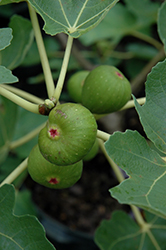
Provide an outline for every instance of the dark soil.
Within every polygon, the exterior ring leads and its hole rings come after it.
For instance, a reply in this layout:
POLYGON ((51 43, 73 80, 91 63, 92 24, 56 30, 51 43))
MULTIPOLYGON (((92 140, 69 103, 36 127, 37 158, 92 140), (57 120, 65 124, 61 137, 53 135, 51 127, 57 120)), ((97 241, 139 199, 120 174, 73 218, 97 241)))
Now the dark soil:
POLYGON ((28 179, 26 183, 29 189, 33 190, 32 195, 33 200, 42 210, 55 219, 68 226, 73 230, 77 230, 92 234, 93 234, 97 227, 103 219, 108 219, 111 217, 111 213, 115 210, 122 209, 129 212, 129 207, 125 205, 120 204, 113 198, 110 195, 109 189, 117 185, 118 183, 113 174, 110 166, 102 153, 99 153, 94 159, 88 162, 84 162, 84 167, 81 179, 73 186, 70 188, 61 190, 57 190, 46 188, 32 181, 30 177, 28 179))

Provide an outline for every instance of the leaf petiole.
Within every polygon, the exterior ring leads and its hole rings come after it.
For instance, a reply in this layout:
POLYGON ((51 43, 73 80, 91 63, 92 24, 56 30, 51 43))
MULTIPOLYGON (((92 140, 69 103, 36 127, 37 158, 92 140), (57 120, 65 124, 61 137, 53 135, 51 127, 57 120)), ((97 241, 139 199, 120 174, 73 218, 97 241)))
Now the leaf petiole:
POLYGON ((130 33, 130 34, 135 37, 140 39, 152 45, 158 49, 159 50, 163 48, 163 44, 159 42, 155 39, 154 38, 147 35, 141 32, 135 30, 130 33))
POLYGON ((53 95, 55 87, 54 88, 54 83, 50 67, 44 44, 40 29, 39 23, 38 22, 37 15, 35 11, 32 6, 28 3, 29 12, 31 20, 35 35, 37 45, 40 57, 43 70, 43 71, 45 78, 46 85, 49 98, 51 98, 53 95))
POLYGON ((62 65, 59 77, 55 90, 54 95, 53 95, 57 101, 58 101, 61 94, 65 78, 67 70, 69 60, 71 52, 73 41, 73 37, 69 36, 68 37, 68 38, 65 52, 62 65))
MULTIPOLYGON (((105 149, 103 140, 99 140, 101 139, 97 140, 99 141, 99 145, 101 149, 109 163, 113 170, 117 178, 117 179, 119 182, 120 183, 125 180, 125 179, 120 169, 115 163, 109 156, 106 151, 106 149, 105 149)), ((144 228, 148 228, 146 227, 147 223, 144 220, 139 210, 136 206, 132 205, 130 205, 130 206, 132 210, 136 220, 139 226, 143 229, 144 228)))
POLYGON ((39 112, 38 105, 36 104, 34 104, 20 97, 6 89, 0 86, 0 95, 1 95, 12 101, 23 108, 33 113, 39 114, 39 112))
POLYGON ((9 149, 11 150, 20 146, 34 138, 40 131, 45 125, 45 123, 42 124, 30 132, 24 136, 14 141, 9 144, 9 149))
POLYGON ((24 171, 27 167, 28 158, 26 158, 19 166, 10 173, 10 176, 9 174, 0 185, 0 187, 4 185, 5 184, 10 184, 24 171))
POLYGON ((6 84, 3 84, 0 86, 8 90, 21 97, 25 99, 34 103, 39 104, 44 103, 44 100, 29 93, 17 88, 6 84))

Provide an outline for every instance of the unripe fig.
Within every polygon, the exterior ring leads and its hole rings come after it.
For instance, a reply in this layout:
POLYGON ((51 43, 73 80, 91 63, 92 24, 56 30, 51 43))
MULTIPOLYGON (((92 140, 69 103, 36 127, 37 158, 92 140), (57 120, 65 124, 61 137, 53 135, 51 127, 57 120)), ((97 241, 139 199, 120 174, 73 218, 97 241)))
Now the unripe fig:
POLYGON ((67 188, 73 185, 80 179, 82 172, 83 165, 82 161, 80 161, 72 165, 66 166, 58 166, 54 164, 52 164, 44 158, 40 152, 38 145, 35 145, 31 151, 28 160, 28 171, 32 179, 38 183, 47 187, 51 188, 60 189, 67 188))
POLYGON ((108 65, 101 65, 91 71, 86 78, 82 89, 82 104, 92 112, 92 113, 97 114, 105 114, 109 113, 114 112, 120 109, 130 100, 131 96, 131 87, 129 82, 127 79, 116 67, 108 65))
POLYGON ((69 165, 73 164, 79 161, 89 152, 93 145, 95 141, 97 132, 97 126, 96 121, 94 117, 91 112, 80 104, 68 103, 64 103, 66 104, 61 104, 52 109, 49 115, 49 118, 46 126, 40 131, 38 140, 39 148, 44 158, 54 164, 62 166, 69 165))
POLYGON ((87 70, 83 71, 80 71, 72 75, 69 79, 67 85, 68 92, 73 101, 78 102, 76 103, 81 103, 82 88, 84 83, 85 79, 89 73, 89 71, 85 71, 87 70))
POLYGON ((99 146, 98 139, 96 139, 94 144, 93 145, 91 149, 88 153, 83 159, 83 161, 89 161, 93 159, 97 154, 99 149, 99 146))

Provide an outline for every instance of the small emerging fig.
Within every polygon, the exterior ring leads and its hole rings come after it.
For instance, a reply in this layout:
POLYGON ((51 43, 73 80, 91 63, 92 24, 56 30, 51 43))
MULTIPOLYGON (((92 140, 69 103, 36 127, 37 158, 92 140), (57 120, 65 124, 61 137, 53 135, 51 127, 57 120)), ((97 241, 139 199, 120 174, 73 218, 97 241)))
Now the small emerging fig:
POLYGON ((58 166, 47 161, 41 154, 38 145, 36 145, 31 151, 28 160, 28 171, 32 179, 38 183, 42 185, 50 188, 59 189, 67 188, 75 184, 80 178, 82 174, 82 170, 83 166, 82 161, 80 161, 72 165, 66 166, 67 167, 59 166, 58 166))
POLYGON ((61 166, 70 165, 75 163, 79 161, 89 152, 93 145, 96 139, 97 130, 97 126, 96 121, 94 117, 89 110, 79 104, 69 103, 64 103, 66 104, 61 104, 52 109, 49 115, 49 118, 46 126, 40 131, 38 140, 39 148, 44 158, 54 164, 61 166))
POLYGON ((130 100, 131 96, 131 87, 129 82, 127 79, 116 67, 108 65, 101 65, 91 71, 86 78, 82 89, 82 104, 92 112, 92 113, 97 114, 105 114, 109 113, 114 112, 120 109, 130 100))
POLYGON ((89 161, 93 159, 97 154, 99 150, 99 146, 98 139, 96 139, 94 144, 90 151, 88 153, 83 159, 83 161, 89 161))
POLYGON ((82 88, 84 83, 85 79, 89 73, 89 71, 84 70, 86 71, 81 71, 77 72, 70 77, 68 81, 67 86, 68 92, 73 101, 78 102, 76 103, 81 103, 82 88))

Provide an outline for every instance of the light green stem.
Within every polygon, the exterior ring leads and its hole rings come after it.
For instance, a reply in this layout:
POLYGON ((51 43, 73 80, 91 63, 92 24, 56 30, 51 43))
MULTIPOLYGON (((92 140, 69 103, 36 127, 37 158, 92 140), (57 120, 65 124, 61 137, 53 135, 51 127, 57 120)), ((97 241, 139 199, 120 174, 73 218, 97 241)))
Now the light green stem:
POLYGON ((102 141, 107 141, 109 139, 110 135, 110 134, 107 133, 100 130, 97 130, 97 138, 104 140, 102 141))
POLYGON ((51 71, 49 64, 49 63, 46 52, 40 28, 38 21, 37 15, 35 11, 32 6, 28 3, 28 6, 31 20, 35 35, 37 45, 40 57, 43 70, 45 78, 46 85, 49 98, 51 98, 53 95, 55 87, 54 88, 54 83, 51 71))
POLYGON ((27 167, 28 158, 26 158, 17 168, 10 173, 10 176, 9 174, 5 180, 4 178, 4 180, 0 185, 0 187, 4 185, 5 184, 10 184, 24 171, 27 167))
POLYGON ((155 39, 145 34, 138 31, 132 31, 130 34, 133 36, 138 38, 152 45, 158 49, 158 50, 162 49, 163 45, 155 39))
POLYGON ((71 50, 73 42, 73 37, 69 36, 68 37, 68 38, 65 52, 62 65, 58 81, 56 87, 54 94, 55 99, 58 101, 61 94, 65 78, 67 70, 69 60, 71 52, 71 50))
POLYGON ((30 103, 32 102, 27 101, 11 92, 6 89, 2 87, 0 87, 0 95, 1 95, 5 97, 18 105, 27 110, 33 113, 39 114, 39 112, 38 105, 36 104, 30 103))
MULTIPOLYGON (((101 149, 109 163, 113 170, 117 178, 117 179, 120 183, 125 180, 125 179, 121 171, 117 165, 115 163, 109 156, 106 151, 104 144, 105 143, 101 140, 99 140, 99 144, 101 149)), ((144 228, 147 223, 144 220, 139 210, 136 206, 132 205, 130 205, 131 208, 134 214, 135 218, 137 222, 141 228, 144 228)))
POLYGON ((43 124, 39 126, 35 129, 30 132, 24 136, 20 138, 19 139, 14 141, 10 143, 9 148, 11 150, 20 146, 34 138, 40 131, 45 125, 45 123, 43 123, 43 124))
POLYGON ((105 156, 112 168, 116 176, 118 181, 121 183, 124 179, 122 172, 120 170, 115 163, 109 156, 106 151, 104 145, 103 140, 99 139, 98 139, 100 147, 105 156))
MULTIPOLYGON (((131 108, 135 107, 134 100, 131 100, 127 102, 119 111, 125 110, 131 108)), ((96 120, 97 120, 105 116, 110 115, 108 114, 93 114, 96 120)), ((145 97, 141 98, 138 98, 137 101, 140 105, 143 105, 145 103, 146 99, 145 97)))
POLYGON ((1 84, 1 88, 2 87, 8 90, 21 97, 25 99, 34 103, 39 104, 44 103, 44 100, 31 94, 27 92, 17 88, 9 85, 1 84))
MULTIPOLYGON (((126 105, 125 105, 120 109, 121 110, 119 111, 124 110, 135 107, 134 100, 131 100, 127 102, 126 105)), ((145 103, 146 99, 145 97, 141 98, 138 98, 137 101, 140 105, 143 105, 145 103)))

